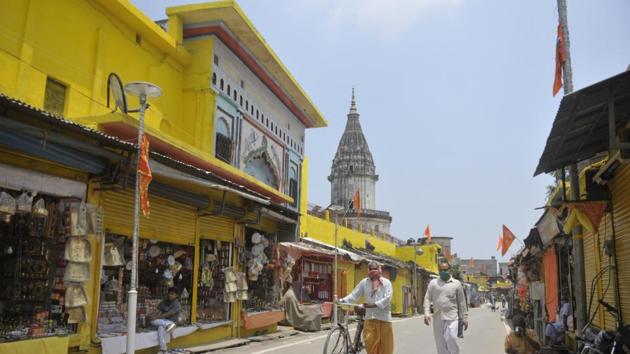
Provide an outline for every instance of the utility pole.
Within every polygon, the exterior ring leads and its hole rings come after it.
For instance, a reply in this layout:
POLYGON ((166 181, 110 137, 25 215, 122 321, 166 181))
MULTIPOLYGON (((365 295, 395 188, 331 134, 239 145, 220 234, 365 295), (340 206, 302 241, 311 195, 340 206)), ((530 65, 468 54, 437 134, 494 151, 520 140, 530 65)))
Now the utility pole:
MULTIPOLYGON (((586 323, 586 294, 585 273, 583 243, 583 231, 581 226, 577 226, 572 229, 573 247, 573 253, 572 251, 574 271, 573 284, 576 301, 575 315, 576 319, 576 331, 578 336, 582 335, 582 330, 586 323)), ((567 95, 573 92, 572 72, 570 50, 570 42, 567 17, 567 7, 566 0, 557 0, 559 23, 562 27, 563 33, 564 46, 563 81, 564 94, 567 95)), ((571 200, 576 201, 580 199, 579 186, 579 178, 577 164, 576 162, 569 167, 571 192, 571 200)))

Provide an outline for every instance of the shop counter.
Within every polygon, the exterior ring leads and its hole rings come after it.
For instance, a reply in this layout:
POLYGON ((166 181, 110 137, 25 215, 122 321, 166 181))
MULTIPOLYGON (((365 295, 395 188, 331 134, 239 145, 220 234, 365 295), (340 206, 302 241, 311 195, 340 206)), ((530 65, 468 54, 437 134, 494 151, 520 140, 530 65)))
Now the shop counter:
POLYGON ((242 313, 243 326, 243 330, 248 330, 260 328, 272 325, 277 323, 281 321, 285 318, 284 311, 280 310, 271 310, 273 311, 268 311, 248 313, 242 313))
MULTIPOLYGON (((125 353, 126 351, 127 335, 119 335, 121 336, 105 337, 101 337, 101 346, 103 354, 116 354, 125 353)), ((157 331, 150 331, 148 332, 140 332, 136 333, 135 351, 139 350, 159 346, 157 331)), ((189 326, 178 327, 174 330, 169 339, 172 339, 189 335, 200 329, 198 325, 187 325, 189 326)))
POLYGON ((0 346, 0 354, 31 354, 35 353, 42 354, 66 354, 68 351, 68 345, 69 337, 65 336, 64 337, 52 336, 48 337, 16 341, 15 342, 1 343, 0 346))

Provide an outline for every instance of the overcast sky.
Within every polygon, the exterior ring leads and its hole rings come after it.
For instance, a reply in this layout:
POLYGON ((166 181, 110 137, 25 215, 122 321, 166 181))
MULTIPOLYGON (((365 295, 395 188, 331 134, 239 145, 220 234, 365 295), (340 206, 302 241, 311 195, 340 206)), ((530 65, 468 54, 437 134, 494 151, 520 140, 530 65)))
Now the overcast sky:
MULTIPOLYGON (((536 209, 544 204, 546 186, 552 182, 548 176, 532 177, 560 102, 560 96, 552 97, 557 17, 556 1, 423 0, 244 0, 238 3, 330 122, 329 128, 308 130, 306 150, 310 163, 308 200, 326 207, 330 201, 330 185, 326 178, 346 121, 352 85, 356 86, 358 107, 363 128, 375 161, 380 180, 377 185, 377 208, 389 211, 393 217, 392 233, 402 239, 420 236, 428 223, 435 235, 454 236, 454 251, 463 257, 488 258, 494 254, 502 223, 508 225, 518 237, 525 237, 542 212, 536 209)), ((625 70, 630 64, 630 2, 623 0, 571 0, 568 14, 575 89, 581 88, 625 70)), ((194 2, 190 0, 131 0, 152 19, 163 19, 165 7, 194 2)), ((508 256, 520 246, 515 244, 508 256)))

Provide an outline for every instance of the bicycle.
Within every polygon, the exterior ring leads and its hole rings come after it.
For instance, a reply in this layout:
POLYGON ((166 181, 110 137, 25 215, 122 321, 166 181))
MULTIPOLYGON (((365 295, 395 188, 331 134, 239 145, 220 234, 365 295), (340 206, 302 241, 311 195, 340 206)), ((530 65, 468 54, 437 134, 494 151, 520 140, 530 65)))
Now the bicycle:
POLYGON ((615 318, 616 324, 616 332, 602 330, 597 333, 593 331, 590 323, 585 326, 582 337, 577 339, 582 340, 583 346, 579 354, 630 354, 630 326, 623 326, 619 319, 619 313, 617 309, 603 300, 599 299, 598 301, 606 310, 610 314, 615 318))
POLYGON ((338 305, 344 312, 344 320, 332 328, 327 336, 324 346, 323 354, 356 354, 361 353, 364 348, 364 345, 361 339, 361 335, 363 331, 364 325, 365 309, 362 305, 354 304, 339 303, 338 305), (348 313, 353 310, 358 315, 358 322, 354 339, 352 339, 348 326, 348 313))

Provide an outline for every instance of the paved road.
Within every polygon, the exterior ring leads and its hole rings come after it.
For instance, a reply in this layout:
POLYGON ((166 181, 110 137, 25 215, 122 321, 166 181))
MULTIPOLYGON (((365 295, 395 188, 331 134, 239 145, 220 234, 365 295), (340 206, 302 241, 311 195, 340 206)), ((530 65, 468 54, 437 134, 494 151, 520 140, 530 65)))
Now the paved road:
MULTIPOLYGON (((470 327, 461 343, 462 354, 476 353, 483 354, 503 354, 503 343, 506 332, 504 324, 501 320, 499 311, 492 313, 489 308, 481 308, 471 309, 470 316, 470 327)), ((326 335, 323 331, 318 333, 308 334, 303 333, 289 338, 270 342, 254 343, 238 348, 222 350, 213 353, 232 354, 321 354, 326 335)), ((394 323, 395 341, 395 353, 400 354, 412 353, 433 354, 437 353, 434 345, 432 328, 425 326, 421 317, 396 319, 394 323)))

